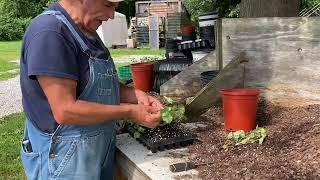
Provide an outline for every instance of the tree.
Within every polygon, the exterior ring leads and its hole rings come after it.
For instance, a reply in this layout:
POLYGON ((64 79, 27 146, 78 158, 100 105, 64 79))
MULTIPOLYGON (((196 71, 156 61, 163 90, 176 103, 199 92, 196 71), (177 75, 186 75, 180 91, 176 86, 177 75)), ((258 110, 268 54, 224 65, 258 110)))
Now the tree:
POLYGON ((34 17, 43 11, 45 9, 42 7, 45 7, 48 0, 3 0, 1 10, 2 11, 1 14, 11 14, 13 17, 24 18, 34 17))
POLYGON ((319 4, 320 4, 320 0, 302 0, 302 8, 300 9, 310 9, 319 4))
POLYGON ((193 22, 197 22, 198 20, 199 15, 203 13, 213 12, 217 12, 219 13, 219 17, 235 17, 237 16, 237 12, 236 12, 238 8, 237 6, 240 2, 240 0, 184 0, 183 3, 186 8, 190 14, 191 15, 191 19, 193 22))
POLYGON ((133 0, 127 0, 122 2, 121 2, 116 10, 116 11, 125 15, 126 15, 127 21, 128 22, 130 22, 130 18, 134 17, 135 15, 135 2, 137 1, 133 0))
POLYGON ((215 10, 217 6, 216 0, 186 0, 182 2, 191 16, 191 20, 194 21, 196 21, 200 14, 207 12, 211 12, 215 10))
POLYGON ((240 6, 240 17, 293 17, 298 16, 301 5, 301 0, 267 0, 269 1, 263 0, 242 0, 240 6))

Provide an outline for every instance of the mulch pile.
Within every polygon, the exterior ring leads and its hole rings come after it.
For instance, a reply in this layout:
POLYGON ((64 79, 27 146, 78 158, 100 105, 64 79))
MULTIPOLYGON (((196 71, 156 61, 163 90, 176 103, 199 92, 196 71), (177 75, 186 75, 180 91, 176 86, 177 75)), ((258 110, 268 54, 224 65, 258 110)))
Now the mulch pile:
POLYGON ((289 108, 278 107, 261 100, 258 108, 257 119, 259 126, 267 128, 267 137, 262 145, 256 144, 233 146, 229 146, 227 150, 223 148, 226 140, 226 133, 223 128, 223 115, 222 108, 216 107, 211 109, 200 117, 200 120, 209 126, 197 129, 198 141, 189 147, 190 155, 189 159, 195 162, 201 163, 206 162, 215 162, 210 165, 199 166, 197 169, 201 178, 206 180, 213 179, 257 179, 261 180, 266 179, 282 179, 280 180, 291 179, 320 179, 320 105, 312 105, 307 107, 289 108))

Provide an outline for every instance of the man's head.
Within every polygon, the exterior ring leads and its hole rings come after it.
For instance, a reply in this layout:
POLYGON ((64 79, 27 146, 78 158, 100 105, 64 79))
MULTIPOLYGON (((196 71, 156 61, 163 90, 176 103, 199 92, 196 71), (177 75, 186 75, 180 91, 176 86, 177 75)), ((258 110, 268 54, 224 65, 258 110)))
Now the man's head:
POLYGON ((80 27, 83 30, 90 33, 94 33, 102 23, 102 21, 106 21, 114 18, 115 10, 121 0, 61 0, 60 3, 68 12, 75 21, 80 27))

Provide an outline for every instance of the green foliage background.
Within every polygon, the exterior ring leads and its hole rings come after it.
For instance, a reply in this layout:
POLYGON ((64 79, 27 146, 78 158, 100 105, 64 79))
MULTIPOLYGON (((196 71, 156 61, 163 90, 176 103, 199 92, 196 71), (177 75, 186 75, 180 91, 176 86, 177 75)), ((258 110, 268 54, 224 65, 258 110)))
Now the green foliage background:
POLYGON ((8 41, 21 40, 25 31, 27 27, 30 23, 32 18, 33 18, 45 9, 48 0, 0 0, 0 41, 8 41))
MULTIPOLYGON (((51 4, 57 0, 0 0, 0 41, 4 41, 21 40, 24 32, 26 28, 34 17, 40 13, 51 4)), ((190 14, 191 19, 196 25, 200 14, 208 12, 217 11, 220 17, 238 17, 239 13, 239 6, 240 0, 183 0, 184 5, 190 14)), ((126 15, 128 19, 135 16, 135 2, 138 0, 126 0, 123 2, 121 2, 117 10, 117 11, 126 15)), ((316 4, 320 2, 320 0, 302 0, 302 8, 310 8, 316 4)))
POLYGON ((183 2, 186 8, 190 14, 191 15, 191 19, 193 22, 197 22, 198 20, 199 15, 210 12, 216 12, 218 13, 220 17, 237 17, 239 13, 237 14, 235 13, 239 10, 239 6, 237 6, 240 2, 240 0, 231 0, 233 1, 227 0, 184 0, 183 2))

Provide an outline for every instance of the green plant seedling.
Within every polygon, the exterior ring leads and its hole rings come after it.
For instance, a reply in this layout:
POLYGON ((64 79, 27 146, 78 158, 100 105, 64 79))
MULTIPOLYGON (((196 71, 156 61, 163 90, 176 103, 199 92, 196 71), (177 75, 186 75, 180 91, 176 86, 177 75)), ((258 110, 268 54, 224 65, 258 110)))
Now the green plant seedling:
POLYGON ((257 143, 262 144, 267 135, 267 133, 266 129, 261 127, 257 127, 256 129, 248 133, 246 133, 242 130, 228 133, 227 137, 227 141, 226 144, 229 144, 229 142, 235 142, 235 145, 241 145, 257 143))

